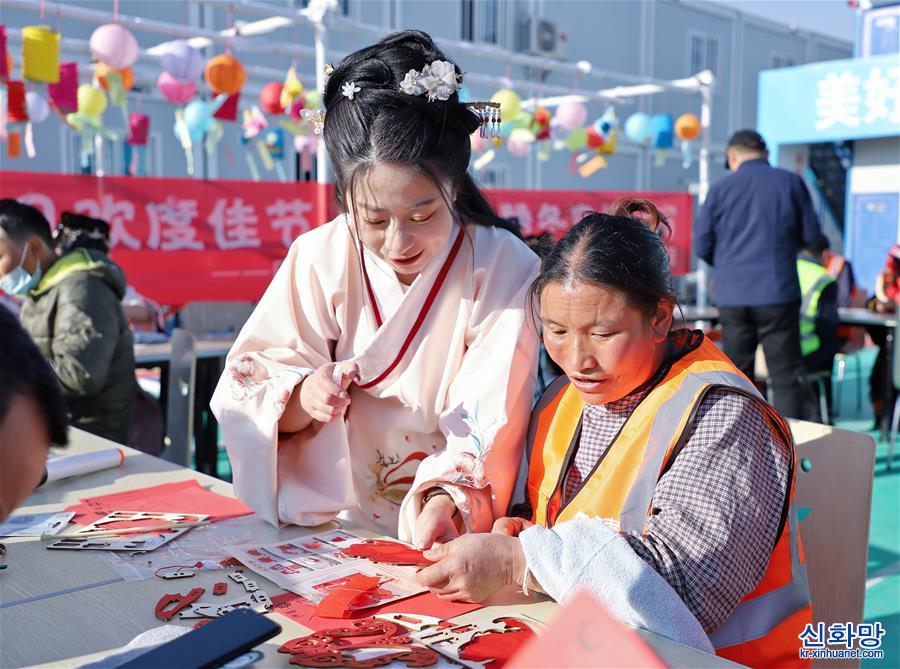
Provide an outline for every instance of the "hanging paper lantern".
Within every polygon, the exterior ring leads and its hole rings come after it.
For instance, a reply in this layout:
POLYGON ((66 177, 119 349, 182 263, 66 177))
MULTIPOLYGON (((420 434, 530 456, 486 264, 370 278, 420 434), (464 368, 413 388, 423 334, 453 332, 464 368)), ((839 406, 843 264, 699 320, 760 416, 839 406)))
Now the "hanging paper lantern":
POLYGON ((652 145, 658 149, 666 149, 673 147, 673 130, 674 126, 672 114, 663 113, 654 115, 651 119, 652 137, 652 145))
POLYGON ((191 139, 195 143, 201 139, 204 134, 210 130, 215 122, 213 115, 224 103, 227 99, 227 95, 221 95, 209 102, 198 99, 193 100, 185 106, 183 114, 183 119, 191 139))
POLYGON ((284 134, 280 128, 275 128, 267 131, 263 136, 263 140, 272 158, 281 159, 284 157, 284 134))
POLYGON ((6 119, 8 123, 27 122, 29 119, 26 100, 25 85, 23 81, 9 81, 6 83, 7 95, 7 112, 6 119))
POLYGON ((117 72, 121 79, 122 88, 127 91, 132 89, 134 82, 134 75, 131 68, 125 68, 121 70, 114 70, 103 63, 96 63, 94 71, 95 77, 104 91, 109 91, 109 84, 107 77, 110 72, 117 72))
POLYGON ((285 110, 290 110, 297 100, 298 101, 303 92, 303 86, 296 74, 296 68, 292 66, 288 71, 283 84, 280 96, 280 107, 285 110))
POLYGON ((241 63, 232 56, 225 54, 220 54, 209 60, 205 69, 205 78, 212 91, 217 94, 224 93, 230 95, 238 92, 244 85, 247 75, 241 63))
POLYGON ((41 83, 56 83, 59 79, 59 34, 54 32, 48 26, 27 26, 22 29, 22 64, 23 76, 28 80, 41 83))
POLYGON ((686 140, 691 140, 695 139, 700 135, 701 129, 701 123, 699 118, 693 114, 688 113, 679 116, 675 123, 674 132, 679 139, 686 140))
POLYGON ((576 151, 584 148, 587 144, 587 129, 580 127, 574 129, 564 143, 564 146, 571 151, 576 151))
POLYGON ((599 119, 596 120, 593 125, 594 129, 602 135, 605 141, 609 141, 609 140, 613 133, 614 129, 618 127, 618 119, 616 115, 614 107, 610 106, 599 119))
POLYGON ((289 114, 290 118, 296 121, 300 121, 302 117, 301 113, 305 107, 303 100, 298 98, 290 107, 289 114))
POLYGON ((520 140, 510 139, 507 143, 507 149, 510 154, 516 157, 523 157, 528 155, 531 149, 532 143, 520 140))
POLYGON ((553 141, 561 144, 566 141, 573 131, 560 125, 558 121, 555 118, 551 120, 549 127, 550 136, 553 141))
POLYGON ((227 97, 222 105, 213 115, 213 118, 229 122, 235 122, 237 119, 239 102, 240 98, 240 93, 236 93, 227 97))
POLYGON ((491 101, 501 104, 500 111, 501 121, 505 123, 518 116, 521 110, 521 98, 513 91, 509 89, 501 89, 491 97, 491 101))
POLYGON ((318 91, 313 90, 307 91, 304 97, 304 109, 317 109, 320 105, 320 96, 318 91))
POLYGON ((180 81, 196 81, 203 72, 204 64, 204 58, 201 51, 193 47, 185 41, 179 40, 166 43, 159 48, 161 59, 162 68, 174 78, 180 81))
POLYGON ((157 80, 157 87, 165 99, 174 104, 182 105, 187 103, 195 94, 197 89, 196 84, 192 81, 179 81, 166 71, 162 71, 157 80))
POLYGON ((274 115, 280 115, 284 113, 284 109, 281 104, 281 97, 283 89, 283 84, 279 82, 269 82, 263 88, 260 94, 259 101, 260 107, 267 113, 274 115))
POLYGON ((116 70, 120 70, 131 66, 137 60, 139 53, 139 48, 137 40, 129 30, 117 23, 110 23, 98 27, 90 37, 90 49, 94 59, 116 70))
POLYGON ((77 113, 85 116, 96 117, 102 114, 106 108, 107 104, 107 98, 103 90, 90 84, 83 84, 78 87, 77 94, 77 113))
POLYGON ((625 124, 625 133, 632 141, 640 143, 647 143, 652 139, 653 135, 651 120, 646 113, 638 112, 631 115, 627 120, 625 124))
POLYGON ((148 139, 149 129, 149 117, 143 114, 133 113, 129 117, 129 133, 126 142, 131 145, 138 146, 146 145, 148 139))
POLYGON ((60 62, 59 69, 59 80, 57 83, 48 85, 48 93, 50 100, 60 112, 69 113, 77 111, 78 102, 77 98, 78 80, 78 64, 72 61, 60 62))
POLYGON ((557 109, 554 117, 562 127, 573 130, 582 126, 586 123, 588 115, 587 107, 583 103, 575 101, 566 101, 559 105, 557 109))
POLYGON ((603 146, 606 142, 605 138, 601 133, 597 131, 595 127, 592 126, 587 128, 587 133, 586 144, 589 149, 597 150, 603 146))
POLYGON ((5 82, 9 77, 12 69, 11 60, 11 55, 7 48, 7 33, 5 25, 0 24, 0 81, 5 82))
POLYGON ((617 133, 615 130, 611 130, 603 145, 597 149, 596 149, 598 153, 609 155, 613 155, 616 151, 617 137, 617 133))
POLYGON ((50 114, 50 108, 48 103, 44 97, 36 91, 30 91, 26 93, 27 114, 32 123, 41 123, 47 119, 50 114))
POLYGON ((11 52, 7 51, 5 59, 7 75, 3 80, 8 80, 12 75, 15 66, 15 62, 11 52))

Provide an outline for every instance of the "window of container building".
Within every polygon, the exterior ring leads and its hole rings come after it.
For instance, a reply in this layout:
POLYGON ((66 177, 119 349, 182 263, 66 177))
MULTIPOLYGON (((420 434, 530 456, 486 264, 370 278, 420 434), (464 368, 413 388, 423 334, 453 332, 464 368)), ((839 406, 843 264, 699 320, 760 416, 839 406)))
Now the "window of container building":
POLYGON ((496 0, 461 0, 461 17, 462 21, 461 32, 462 39, 468 41, 504 45, 505 35, 503 25, 506 15, 506 3, 496 0))
POLYGON ((689 61, 688 74, 690 75, 707 69, 715 73, 717 72, 719 43, 718 37, 705 33, 695 32, 691 32, 689 36, 689 61))

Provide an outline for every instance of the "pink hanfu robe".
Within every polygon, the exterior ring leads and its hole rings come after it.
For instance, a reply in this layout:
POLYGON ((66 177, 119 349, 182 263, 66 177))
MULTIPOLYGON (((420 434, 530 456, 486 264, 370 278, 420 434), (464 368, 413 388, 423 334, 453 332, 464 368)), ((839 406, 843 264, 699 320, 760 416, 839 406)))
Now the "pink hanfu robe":
POLYGON ((424 493, 436 485, 449 491, 470 531, 489 531, 494 518, 505 513, 519 466, 535 381, 538 339, 527 293, 539 270, 539 260, 523 242, 500 228, 465 225, 463 241, 420 329, 391 373, 369 389, 359 387, 379 377, 397 358, 458 235, 458 227, 410 287, 404 286, 387 264, 366 251, 365 265, 383 322, 379 329, 365 287, 359 248, 345 215, 298 238, 231 350, 211 404, 221 427, 233 469, 236 494, 267 521, 308 526, 325 523, 339 514, 356 526, 411 541, 424 493), (321 365, 354 360, 361 369, 360 385, 350 385, 351 403, 344 417, 292 434, 279 434, 277 424, 296 385, 321 365))

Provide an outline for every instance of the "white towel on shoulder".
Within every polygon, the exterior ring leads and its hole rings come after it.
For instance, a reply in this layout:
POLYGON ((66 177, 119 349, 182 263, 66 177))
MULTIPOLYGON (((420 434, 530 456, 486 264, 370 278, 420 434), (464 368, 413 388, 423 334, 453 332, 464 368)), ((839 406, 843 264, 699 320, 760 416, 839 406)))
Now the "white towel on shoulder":
POLYGON ((651 566, 637 555, 624 538, 598 518, 579 517, 559 524, 549 529, 536 524, 519 535, 530 571, 546 593, 558 602, 562 602, 580 586, 586 586, 595 594, 613 616, 629 625, 647 630, 681 643, 709 653, 715 652, 702 627, 675 591, 651 566))

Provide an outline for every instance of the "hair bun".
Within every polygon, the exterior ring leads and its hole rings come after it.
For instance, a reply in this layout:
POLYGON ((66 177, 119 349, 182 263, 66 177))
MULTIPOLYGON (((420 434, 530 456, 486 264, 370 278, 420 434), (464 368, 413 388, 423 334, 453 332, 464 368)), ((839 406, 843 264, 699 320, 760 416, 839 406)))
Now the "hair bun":
POLYGON ((644 198, 636 198, 624 197, 617 200, 612 204, 608 213, 612 216, 620 216, 633 218, 642 221, 652 232, 660 232, 661 227, 666 230, 667 235, 671 235, 672 228, 667 218, 652 201, 644 198))

